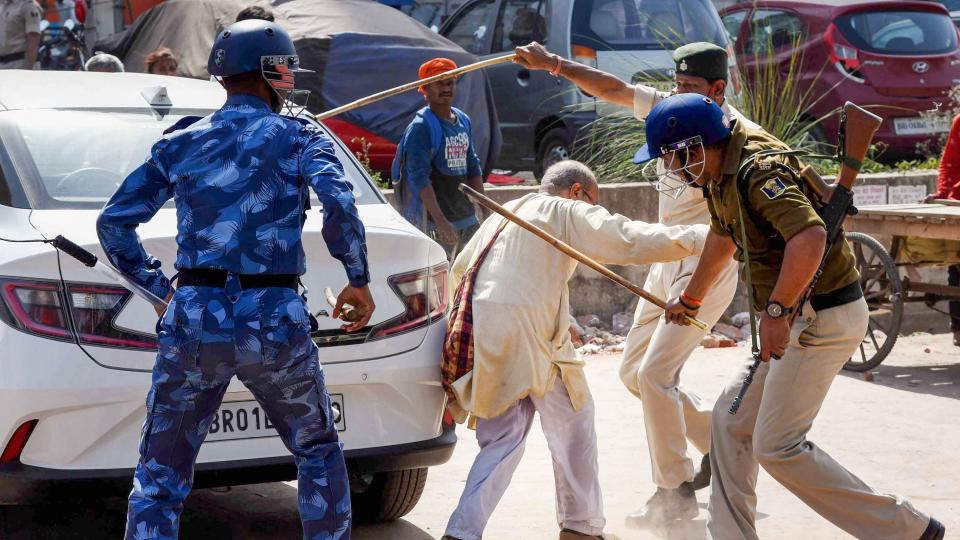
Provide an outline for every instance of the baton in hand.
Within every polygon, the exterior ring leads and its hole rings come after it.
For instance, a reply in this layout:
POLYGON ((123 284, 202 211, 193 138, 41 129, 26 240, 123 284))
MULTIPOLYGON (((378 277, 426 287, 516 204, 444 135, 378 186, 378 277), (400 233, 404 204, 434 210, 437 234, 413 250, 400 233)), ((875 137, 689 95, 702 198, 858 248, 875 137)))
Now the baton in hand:
POLYGON ((79 261, 86 266, 97 271, 126 288, 136 295, 142 298, 154 306, 166 308, 167 302, 128 278, 120 272, 98 260, 97 256, 85 249, 60 235, 59 235, 50 242, 54 247, 79 261))
MULTIPOLYGON (((630 282, 571 246, 553 236, 539 227, 521 218, 486 196, 474 190, 464 183, 458 188, 469 197, 481 205, 534 234, 547 242, 560 251, 594 270, 640 297, 661 308, 665 308, 664 301, 630 282)), ((698 328, 708 330, 707 324, 693 317, 686 316, 687 321, 698 328)))

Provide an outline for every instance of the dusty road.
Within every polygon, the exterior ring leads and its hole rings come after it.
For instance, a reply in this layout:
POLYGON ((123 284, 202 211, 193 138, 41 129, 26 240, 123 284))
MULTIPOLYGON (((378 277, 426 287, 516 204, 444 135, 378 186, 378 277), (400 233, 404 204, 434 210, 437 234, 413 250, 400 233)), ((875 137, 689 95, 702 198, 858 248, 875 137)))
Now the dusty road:
MULTIPOLYGON (((920 510, 933 514, 948 526, 947 538, 960 538, 960 350, 952 346, 948 335, 903 338, 869 383, 859 373, 838 376, 810 438, 875 488, 909 497, 920 510)), ((590 356, 587 371, 597 404, 601 470, 609 532, 624 540, 662 538, 703 539, 705 509, 697 520, 671 530, 638 531, 625 528, 624 517, 641 505, 653 491, 639 403, 621 386, 617 376, 619 355, 590 356)), ((181 532, 182 539, 295 539, 299 537, 295 489, 284 483, 196 492, 188 499, 181 532)), ((556 536, 551 463, 542 434, 535 425, 514 481, 489 525, 486 539, 553 540, 556 536)), ((451 462, 430 471, 425 493, 417 508, 403 520, 388 525, 357 527, 354 539, 423 540, 439 538, 457 499, 477 448, 469 430, 460 430, 461 441, 451 462)), ((37 508, 30 512, 7 515, 7 539, 93 539, 122 537, 124 501, 107 499, 76 507, 37 508)), ((759 481, 759 533, 763 539, 808 540, 849 538, 811 511, 762 472, 759 481)), ((712 400, 745 354, 743 349, 698 350, 682 376, 683 385, 712 400)), ((706 497, 702 491, 699 498, 704 509, 706 497)))

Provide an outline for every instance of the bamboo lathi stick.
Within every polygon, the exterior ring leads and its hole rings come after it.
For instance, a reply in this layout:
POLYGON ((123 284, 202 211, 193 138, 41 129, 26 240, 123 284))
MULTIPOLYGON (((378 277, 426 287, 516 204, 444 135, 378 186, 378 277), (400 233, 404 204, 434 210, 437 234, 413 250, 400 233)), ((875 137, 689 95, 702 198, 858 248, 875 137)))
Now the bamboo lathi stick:
POLYGON ((380 92, 327 111, 316 116, 316 120, 319 121, 336 116, 349 111, 401 93, 416 89, 421 86, 458 76, 470 72, 513 60, 516 55, 511 53, 471 64, 424 79, 415 81, 380 92))
MULTIPOLYGON (((662 308, 666 307, 664 301, 630 282, 571 246, 548 233, 539 227, 521 218, 486 196, 474 190, 465 184, 461 184, 459 189, 472 199, 478 203, 539 237, 563 253, 596 271, 636 295, 662 308)), ((687 320, 693 325, 703 330, 708 330, 707 325, 698 319, 688 316, 687 320)))

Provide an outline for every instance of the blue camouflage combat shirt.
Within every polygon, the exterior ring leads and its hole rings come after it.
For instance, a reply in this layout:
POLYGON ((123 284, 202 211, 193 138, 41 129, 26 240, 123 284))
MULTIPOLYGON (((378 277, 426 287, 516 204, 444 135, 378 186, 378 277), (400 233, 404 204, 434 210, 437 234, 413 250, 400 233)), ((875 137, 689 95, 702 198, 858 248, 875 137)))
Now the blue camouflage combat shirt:
POLYGON ((301 237, 302 227, 309 201, 308 183, 322 202, 324 219, 322 235, 332 256, 341 261, 351 285, 359 287, 369 282, 364 229, 354 203, 354 198, 330 139, 314 126, 273 113, 264 101, 251 95, 234 94, 218 112, 158 140, 146 162, 127 177, 101 212, 97 224, 100 242, 113 265, 162 299, 170 292, 170 282, 159 268, 159 262, 145 251, 136 232, 137 225, 149 221, 172 196, 175 200, 178 222, 176 269, 213 268, 240 274, 304 274, 305 258, 301 237))

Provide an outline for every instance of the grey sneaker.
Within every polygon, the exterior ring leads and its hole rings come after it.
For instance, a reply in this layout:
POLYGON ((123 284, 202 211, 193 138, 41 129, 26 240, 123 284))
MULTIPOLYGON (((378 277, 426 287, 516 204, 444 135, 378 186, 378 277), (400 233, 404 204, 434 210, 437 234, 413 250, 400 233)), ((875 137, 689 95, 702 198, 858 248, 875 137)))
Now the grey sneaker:
POLYGON ((699 509, 694 491, 688 482, 675 489, 668 489, 658 488, 655 493, 640 510, 627 516, 626 525, 632 528, 652 528, 676 520, 690 520, 698 516, 699 509))

